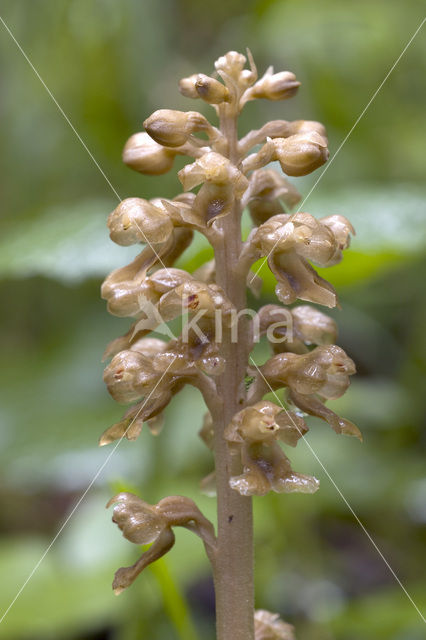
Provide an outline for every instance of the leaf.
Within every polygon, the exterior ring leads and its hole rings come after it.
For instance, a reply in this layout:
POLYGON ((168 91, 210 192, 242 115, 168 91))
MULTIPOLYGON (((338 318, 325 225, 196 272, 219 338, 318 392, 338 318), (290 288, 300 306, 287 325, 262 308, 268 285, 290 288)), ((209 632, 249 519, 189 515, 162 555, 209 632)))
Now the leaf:
POLYGON ((116 245, 109 239, 106 224, 107 216, 116 204, 110 201, 94 200, 75 204, 61 209, 50 209, 36 218, 3 230, 0 246, 0 276, 20 278, 39 275, 69 283, 77 282, 90 277, 103 277, 112 269, 130 262, 138 251, 137 247, 124 248, 116 245))
POLYGON ((354 251, 369 254, 391 253, 407 255, 415 254, 425 248, 426 244, 425 208, 426 192, 424 188, 413 185, 400 185, 391 188, 387 185, 373 187, 361 184, 348 188, 340 189, 331 193, 322 193, 320 185, 306 203, 306 208, 312 211, 317 218, 337 213, 348 218, 356 230, 356 235, 351 244, 354 251))

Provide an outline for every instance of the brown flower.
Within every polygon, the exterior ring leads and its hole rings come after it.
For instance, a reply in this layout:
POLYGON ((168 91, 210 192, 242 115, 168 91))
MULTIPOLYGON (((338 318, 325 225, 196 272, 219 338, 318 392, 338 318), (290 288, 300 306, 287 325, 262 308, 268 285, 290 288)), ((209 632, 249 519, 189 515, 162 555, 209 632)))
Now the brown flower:
POLYGON ((257 249, 258 253, 253 253, 254 259, 263 255, 268 256, 268 263, 278 281, 276 292, 279 299, 286 304, 294 302, 297 298, 331 307, 337 304, 336 294, 332 286, 317 274, 307 261, 309 260, 320 266, 327 266, 338 263, 342 256, 342 250, 349 245, 349 237, 352 227, 342 216, 338 216, 338 220, 330 220, 335 216, 318 220, 308 213, 298 212, 290 216, 285 214, 275 215, 261 225, 251 238, 251 246, 257 249))
POLYGON ((355 366, 353 362, 340 347, 331 345, 327 346, 318 346, 311 352, 301 355, 290 353, 284 353, 274 356, 261 367, 262 374, 273 388, 288 387, 289 393, 289 398, 293 404, 306 413, 319 417, 328 422, 336 432, 355 436, 362 439, 359 429, 352 423, 345 419, 341 418, 323 404, 322 399, 338 398, 345 392, 349 385, 349 376, 355 373, 355 366))
POLYGON ((301 355, 290 353, 277 354, 264 364, 261 369, 263 374, 270 383, 287 386, 298 393, 306 395, 317 393, 323 397, 328 399, 341 397, 350 384, 349 376, 355 374, 355 367, 354 363, 341 348, 335 345, 317 347, 308 353, 301 355))
POLYGON ((268 401, 261 401, 237 413, 225 431, 225 437, 234 453, 240 456, 243 467, 243 474, 230 478, 230 486, 243 495, 263 495, 272 490, 278 493, 286 492, 295 492, 312 493, 318 489, 319 483, 315 478, 297 473, 292 470, 290 462, 277 443, 277 439, 291 446, 295 446, 300 437, 306 433, 308 429, 303 419, 293 413, 287 411, 268 401))
POLYGON ((209 554, 215 551, 215 538, 213 526, 203 515, 191 499, 180 496, 170 496, 163 499, 157 504, 153 505, 147 503, 131 493, 123 492, 113 497, 107 504, 107 508, 114 505, 113 514, 113 520, 123 533, 124 537, 134 544, 141 545, 152 543, 151 547, 144 553, 134 565, 121 568, 116 572, 113 583, 114 593, 118 595, 131 584, 136 578, 147 566, 161 557, 171 549, 175 542, 175 538, 172 527, 177 526, 182 526, 192 531, 202 539, 209 554))

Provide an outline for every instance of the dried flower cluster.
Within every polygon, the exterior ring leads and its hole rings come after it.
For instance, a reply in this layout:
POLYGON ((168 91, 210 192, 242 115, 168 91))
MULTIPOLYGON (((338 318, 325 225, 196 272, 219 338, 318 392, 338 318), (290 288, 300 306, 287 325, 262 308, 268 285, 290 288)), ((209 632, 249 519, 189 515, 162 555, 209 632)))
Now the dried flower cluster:
POLYGON ((250 541, 250 495, 263 495, 270 491, 314 493, 320 483, 313 477, 295 472, 279 443, 292 447, 308 432, 305 414, 321 417, 337 432, 361 437, 357 427, 325 406, 325 400, 340 397, 346 390, 355 365, 340 347, 334 345, 337 333, 335 322, 315 307, 306 304, 286 308, 298 300, 331 308, 338 304, 335 289, 315 271, 314 264, 323 267, 338 264, 354 230, 341 214, 316 219, 309 213, 291 210, 301 199, 293 184, 269 165, 276 160, 286 176, 306 176, 329 159, 324 125, 311 121, 274 120, 238 139, 236 121, 245 104, 254 99, 283 100, 294 96, 300 85, 293 73, 268 70, 260 80, 250 52, 248 70, 245 56, 231 51, 216 61, 214 78, 200 73, 179 81, 181 94, 211 104, 220 119, 218 128, 203 115, 195 111, 156 110, 144 123, 145 131, 133 135, 125 145, 123 159, 127 166, 146 175, 160 175, 172 169, 176 155, 189 156, 193 160, 177 173, 183 190, 172 199, 128 197, 109 215, 108 223, 111 239, 119 245, 146 245, 132 263, 109 274, 101 289, 111 314, 134 319, 128 333, 109 344, 104 356, 112 359, 105 370, 104 378, 111 396, 120 403, 132 404, 121 421, 108 429, 101 438, 102 446, 123 437, 133 440, 138 436, 145 421, 155 434, 161 428, 161 412, 186 383, 196 386, 203 395, 209 412, 200 435, 214 453, 216 471, 203 484, 211 492, 215 483, 218 497, 218 534, 190 499, 178 496, 168 497, 151 506, 131 494, 119 494, 108 503, 114 505, 114 518, 126 538, 136 544, 153 544, 132 567, 119 569, 112 585, 117 593, 125 589, 146 566, 168 551, 174 543, 173 526, 185 526, 202 538, 213 569, 216 590, 218 639, 223 640, 281 640, 293 638, 291 627, 279 620, 277 615, 253 610, 250 541), (250 268, 260 259, 266 260, 276 279, 276 294, 280 304, 267 304, 251 315, 244 312, 247 285, 257 294, 262 283, 250 268), (215 251, 215 259, 191 274, 173 266, 191 242, 194 232, 203 233, 215 251), (180 336, 167 342, 147 335, 156 327, 183 314, 191 320, 180 336), (254 326, 271 344, 272 357, 259 367, 249 359, 255 338, 254 326), (241 214, 247 207, 255 226, 245 242, 241 239, 241 214), (288 408, 264 399, 267 393, 283 389, 288 408), (155 321, 146 311, 149 303, 155 321), (238 328, 238 340, 231 339, 238 328))

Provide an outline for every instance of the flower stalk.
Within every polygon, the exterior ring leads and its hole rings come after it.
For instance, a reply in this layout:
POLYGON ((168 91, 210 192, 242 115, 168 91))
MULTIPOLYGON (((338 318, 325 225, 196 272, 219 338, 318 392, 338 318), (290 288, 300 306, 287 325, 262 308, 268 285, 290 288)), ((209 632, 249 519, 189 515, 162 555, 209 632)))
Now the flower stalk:
POLYGON ((202 392, 208 411, 200 436, 214 454, 214 472, 201 482, 205 492, 217 495, 217 533, 190 498, 170 496, 151 506, 133 494, 118 494, 107 505, 115 505, 113 518, 127 539, 136 544, 153 543, 134 564, 117 570, 113 585, 116 594, 126 589, 147 566, 169 551, 175 543, 173 528, 180 525, 200 536, 212 567, 215 590, 217 640, 293 640, 293 628, 268 611, 254 609, 253 540, 252 496, 269 493, 314 493, 320 484, 314 477, 295 472, 279 443, 293 447, 309 431, 304 416, 313 414, 329 423, 336 433, 362 437, 357 427, 325 406, 325 400, 342 396, 355 369, 354 363, 335 342, 337 332, 335 322, 310 303, 288 308, 297 300, 333 308, 337 303, 337 292, 311 265, 330 266, 339 262, 354 230, 343 216, 333 215, 317 220, 307 212, 290 212, 301 198, 293 184, 268 165, 276 160, 286 176, 306 176, 327 161, 328 151, 324 126, 315 121, 272 121, 238 139, 238 118, 245 105, 253 99, 284 100, 294 96, 300 84, 290 71, 275 73, 271 67, 260 80, 251 54, 247 57, 232 51, 215 61, 216 75, 195 74, 180 81, 179 88, 185 97, 202 100, 215 109, 220 124, 217 128, 201 113, 160 109, 144 122, 145 130, 132 136, 124 147, 123 160, 130 168, 148 175, 161 175, 171 169, 176 155, 187 155, 193 160, 177 173, 184 191, 171 199, 126 198, 108 217, 111 240, 123 246, 141 243, 146 245, 132 263, 109 274, 101 289, 111 314, 134 319, 128 332, 108 345, 104 358, 112 358, 103 375, 112 398, 130 406, 121 420, 101 435, 101 446, 123 437, 135 440, 146 422, 155 436, 162 427, 162 410, 187 383, 202 392), (253 264, 263 257, 277 280, 276 295, 281 304, 267 305, 255 312, 247 309, 247 286, 256 294, 262 281, 251 270, 253 264), (191 274, 172 266, 191 242, 194 232, 203 233, 214 249, 215 259, 191 274), (165 341, 148 335, 179 315, 189 316, 181 334, 165 341), (267 362, 253 367, 250 352, 261 335, 266 337, 273 351, 267 362), (245 242, 241 238, 241 216, 247 207, 255 226, 245 242), (281 406, 263 399, 266 394, 284 388, 285 404, 281 406))

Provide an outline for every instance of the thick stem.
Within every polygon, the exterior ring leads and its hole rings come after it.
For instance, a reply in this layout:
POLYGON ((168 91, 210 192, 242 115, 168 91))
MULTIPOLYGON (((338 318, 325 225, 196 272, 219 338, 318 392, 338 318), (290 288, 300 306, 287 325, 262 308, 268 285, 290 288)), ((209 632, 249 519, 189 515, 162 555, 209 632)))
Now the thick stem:
MULTIPOLYGON (((216 616, 217 624, 217 640, 254 640, 253 539, 252 505, 251 498, 242 496, 229 487, 230 476, 241 473, 239 461, 231 455, 223 434, 226 427, 235 413, 242 409, 246 400, 244 383, 248 354, 249 323, 245 316, 239 322, 238 342, 233 342, 229 332, 223 332, 222 353, 226 360, 226 367, 218 382, 219 395, 222 401, 220 414, 215 422, 215 458, 218 511, 217 555, 215 565, 216 616)), ((236 201, 233 212, 222 220, 223 241, 216 251, 216 279, 238 311, 246 307, 246 280, 237 271, 237 263, 241 248, 241 231, 240 227, 241 211, 240 203, 236 201)), ((236 115, 224 113, 221 119, 221 129, 228 141, 229 157, 233 163, 237 161, 236 115)))

